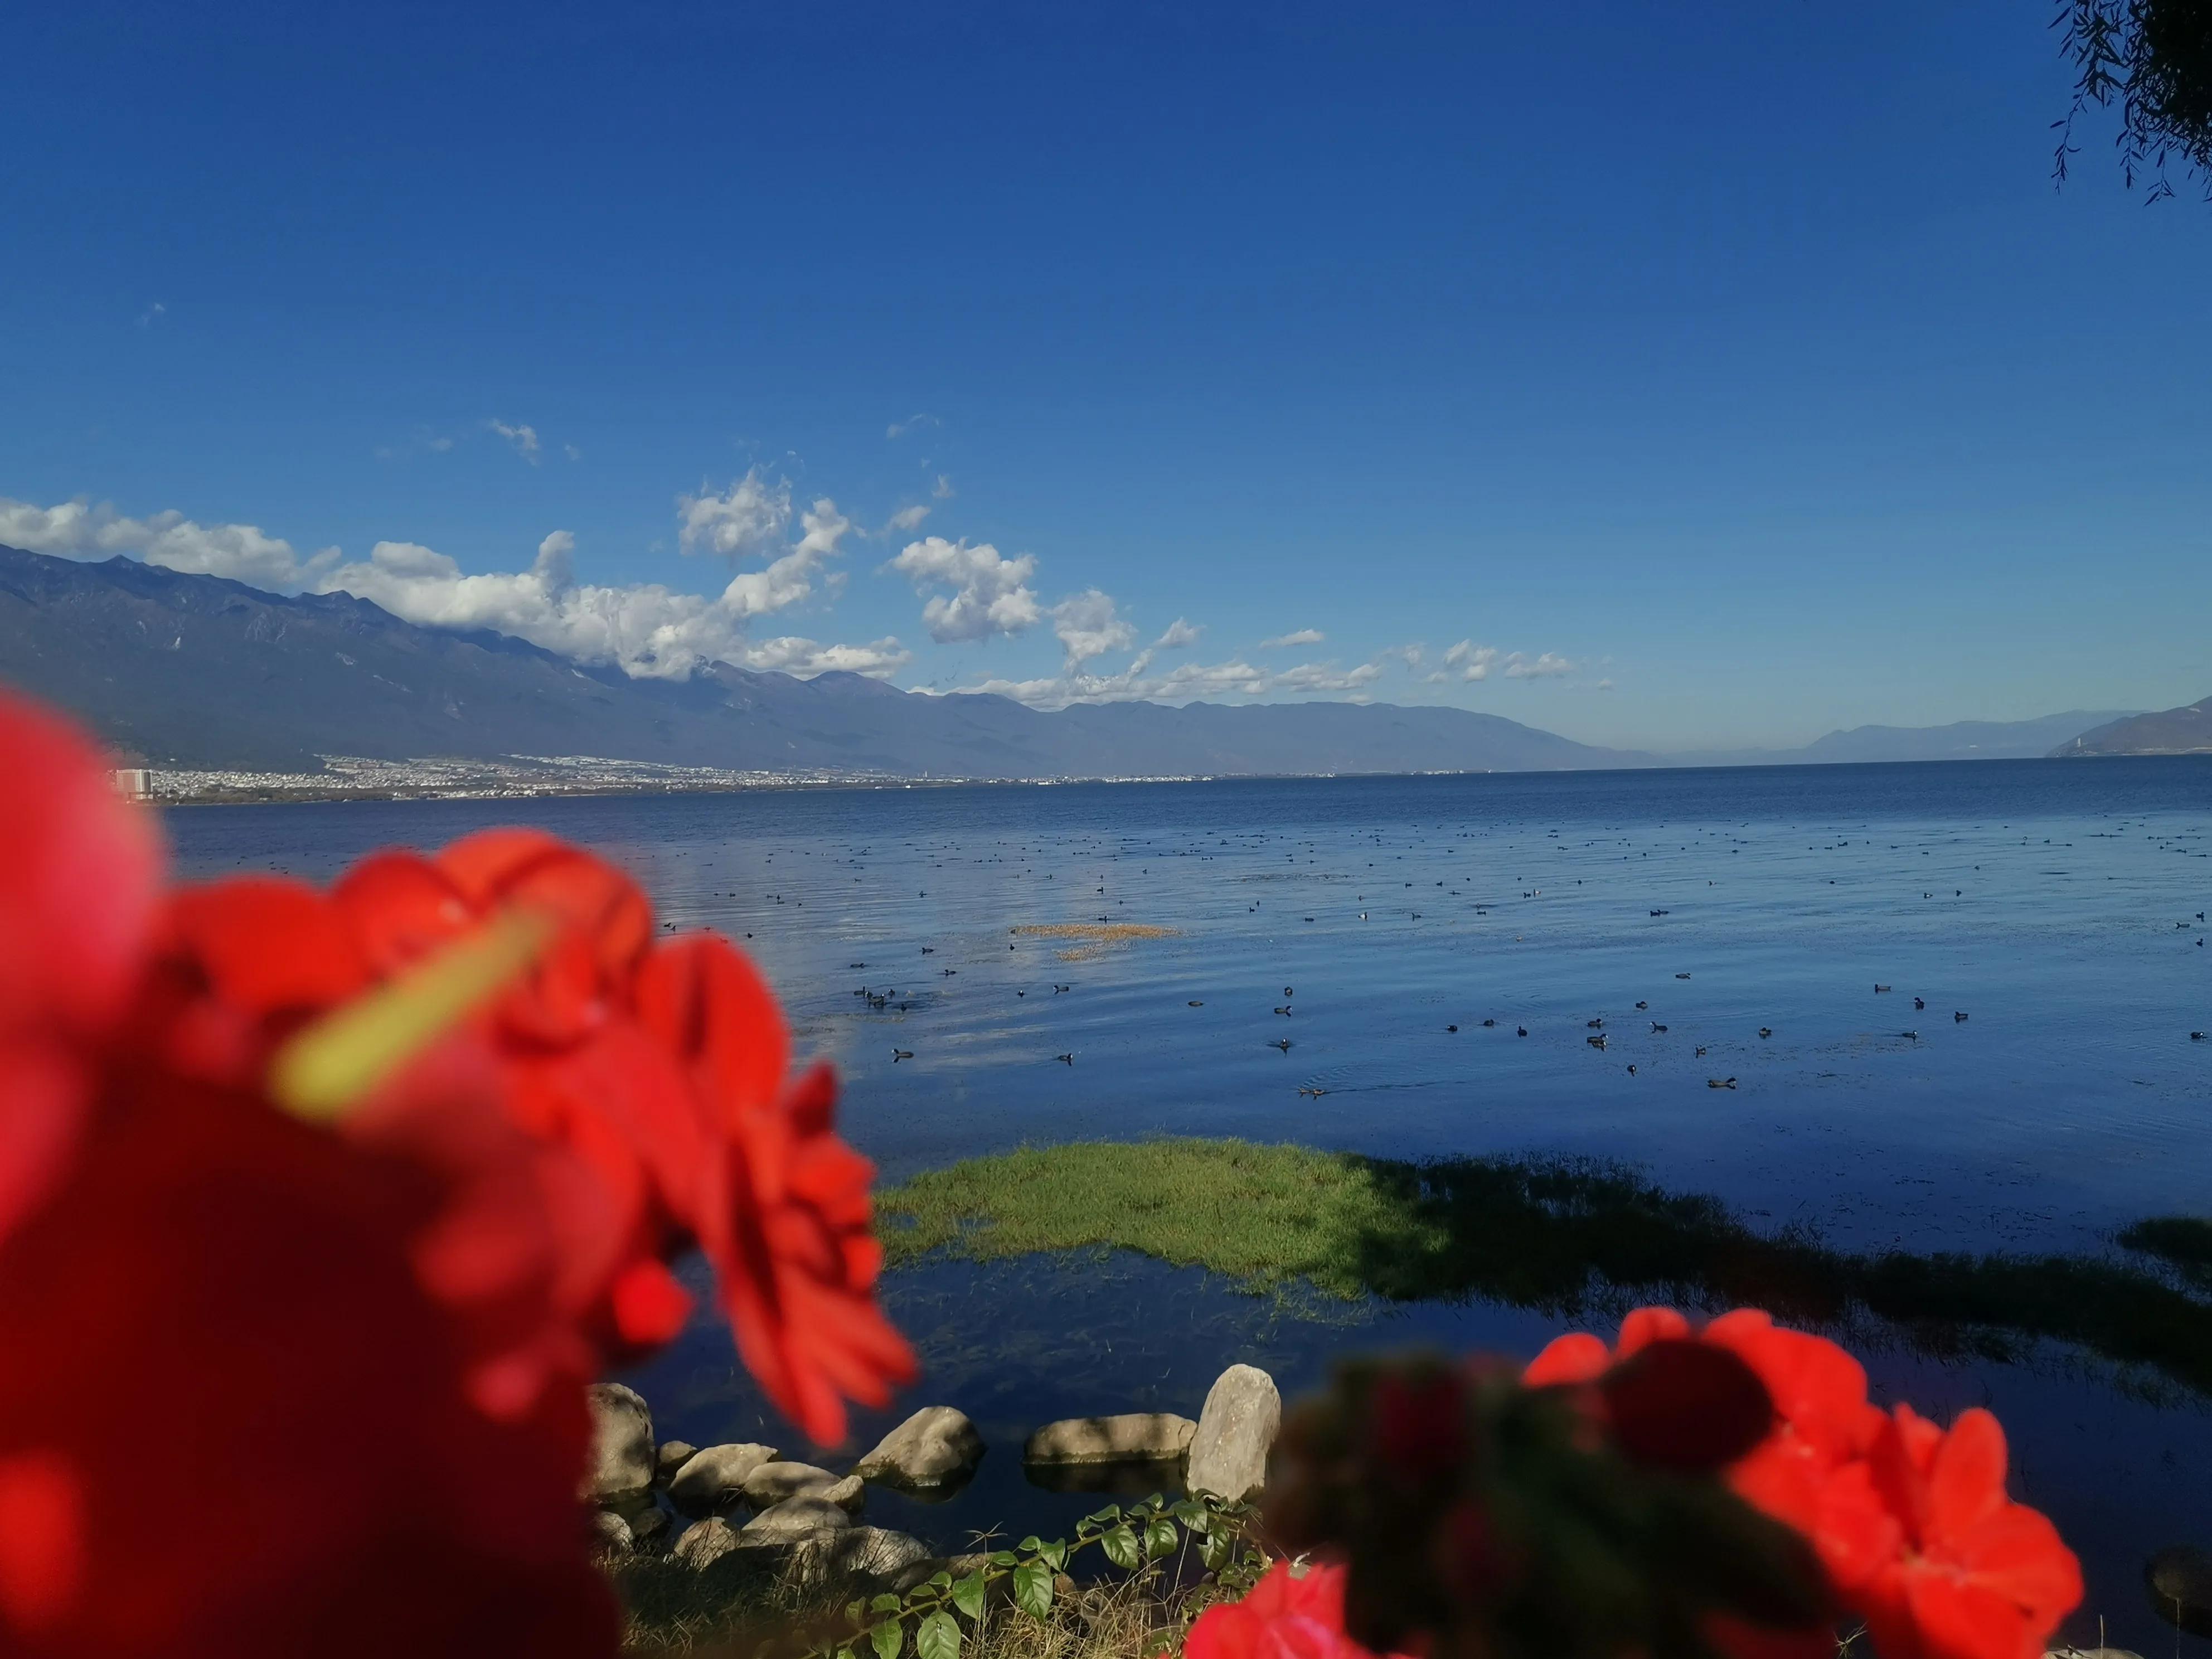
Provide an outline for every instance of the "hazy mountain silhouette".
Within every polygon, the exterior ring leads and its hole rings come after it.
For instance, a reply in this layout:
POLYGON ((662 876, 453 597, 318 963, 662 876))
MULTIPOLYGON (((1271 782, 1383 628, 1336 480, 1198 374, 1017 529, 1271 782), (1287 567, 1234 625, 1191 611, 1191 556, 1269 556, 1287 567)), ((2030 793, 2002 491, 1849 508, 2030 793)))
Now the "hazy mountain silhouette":
POLYGON ((2055 757, 2212 753, 2212 696, 2190 705, 2124 718, 2078 736, 2050 751, 2055 757))

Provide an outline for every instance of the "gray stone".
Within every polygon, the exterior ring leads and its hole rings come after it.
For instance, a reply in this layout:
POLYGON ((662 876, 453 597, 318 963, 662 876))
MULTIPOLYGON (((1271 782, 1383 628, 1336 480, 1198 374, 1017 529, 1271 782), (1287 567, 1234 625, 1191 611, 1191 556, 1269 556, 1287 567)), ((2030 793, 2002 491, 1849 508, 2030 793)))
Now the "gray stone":
POLYGON ((738 1530, 743 1542, 752 1544, 784 1538, 793 1538, 830 1529, 844 1530, 852 1525, 846 1510, 825 1499, 810 1497, 790 1498, 763 1510, 738 1530))
POLYGON ((1281 1423, 1281 1401, 1275 1383, 1265 1370, 1239 1364, 1226 1370, 1211 1388, 1189 1446, 1186 1485, 1192 1492, 1206 1492, 1231 1502, 1247 1499, 1264 1487, 1268 1457, 1281 1423))
POLYGON ((696 1571, 702 1571, 738 1548, 738 1531, 720 1516, 713 1516, 696 1522, 685 1530, 671 1552, 674 1559, 696 1571))
POLYGON ((649 1505, 623 1516, 635 1544, 641 1546, 665 1536, 671 1524, 668 1514, 657 1507, 649 1505))
POLYGON ((2161 1550, 2149 1559, 2145 1566, 2146 1586, 2154 1609, 2168 1622, 2195 1635, 2212 1635, 2212 1555, 2190 1546, 2178 1545, 2161 1550))
POLYGON ((670 1499, 681 1512, 699 1516, 732 1505, 741 1500, 746 1480, 758 1467, 776 1460, 776 1449, 756 1443, 744 1443, 713 1446, 696 1452, 678 1469, 669 1484, 670 1499))
POLYGON ((1180 1456, 1190 1444, 1197 1426, 1191 1419, 1170 1413, 1126 1413, 1109 1416, 1064 1419, 1044 1425, 1028 1437, 1023 1458, 1026 1463, 1086 1463, 1166 1460, 1180 1456))
POLYGON ((934 1407, 920 1410, 889 1434, 856 1465, 853 1472, 865 1480, 899 1486, 926 1487, 955 1483, 969 1475, 985 1451, 982 1437, 965 1414, 951 1407, 934 1407))
POLYGON ((656 1478, 660 1483, 665 1484, 698 1449, 690 1443, 678 1440, 672 1440, 661 1443, 657 1451, 655 1462, 656 1478))
MULTIPOLYGON (((858 1480, 843 1480, 825 1468, 793 1462, 779 1461, 761 1465, 749 1474, 742 1488, 746 1503, 761 1510, 795 1496, 827 1497, 833 1490, 842 1493, 848 1483, 857 1488, 858 1480)), ((853 1506, 852 1494, 846 1494, 846 1507, 853 1506)))
POLYGON ((783 1571, 786 1581, 805 1588, 838 1582, 872 1590, 884 1586, 903 1570, 932 1558, 924 1542, 906 1534, 874 1527, 856 1526, 814 1532, 799 1538, 783 1571))
POLYGON ((592 1511, 592 1524, 595 1541, 602 1551, 612 1553, 625 1553, 633 1547, 634 1538, 631 1528, 623 1516, 611 1511, 602 1510, 592 1511))
POLYGON ((592 1450, 580 1493, 588 1502, 606 1504, 650 1489, 653 1477, 654 1452, 650 1409, 641 1396, 623 1384, 593 1383, 586 1391, 592 1426, 592 1450))

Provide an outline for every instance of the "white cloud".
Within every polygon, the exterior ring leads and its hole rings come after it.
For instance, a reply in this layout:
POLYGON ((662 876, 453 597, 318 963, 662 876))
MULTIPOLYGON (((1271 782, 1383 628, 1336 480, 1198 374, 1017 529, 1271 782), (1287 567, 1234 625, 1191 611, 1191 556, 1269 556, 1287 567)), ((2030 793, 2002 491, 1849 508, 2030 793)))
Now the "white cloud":
POLYGON ((1608 677, 1599 680, 1596 684, 1595 689, 1601 691, 1610 691, 1615 689, 1613 681, 1608 677))
POLYGON ((77 559, 94 559, 127 554, 150 564, 198 574, 227 577, 266 589, 295 586, 337 558, 334 549, 303 561, 290 544, 245 523, 203 526, 171 509, 141 520, 123 516, 109 503, 94 505, 82 498, 48 509, 0 496, 0 544, 77 559))
POLYGON ((155 321, 166 314, 167 308, 165 303, 156 301, 149 306, 137 318, 137 325, 143 329, 150 328, 155 321))
MULTIPOLYGON (((1463 682, 1476 682, 1486 679, 1500 655, 1499 650, 1492 647, 1474 647, 1469 640, 1463 639, 1446 651, 1443 659, 1445 672, 1456 672, 1463 682)), ((1431 678, 1443 678, 1441 674, 1431 678)))
POLYGON ((1265 640, 1260 642, 1260 649, 1273 649, 1310 646, 1322 643, 1327 636, 1320 630, 1308 628, 1265 640))
POLYGON ((791 493, 787 480, 768 480, 757 465, 723 492, 713 494, 703 482, 698 493, 678 495, 679 547, 684 553, 711 552, 732 559, 763 554, 779 543, 791 518, 791 493))
POLYGON ((914 504, 901 509, 891 515, 885 524, 884 533, 911 532, 920 526, 930 514, 932 510, 927 505, 914 504))
MULTIPOLYGON (((842 538, 851 531, 850 521, 838 512, 833 501, 820 497, 801 515, 802 539, 759 572, 741 572, 731 580, 718 603, 740 620, 787 608, 811 596, 813 579, 825 562, 838 553, 842 538)), ((788 485, 779 485, 787 494, 788 485)))
POLYGON ((1273 675, 1270 690, 1299 692, 1358 690, 1373 683, 1384 672, 1380 662, 1371 661, 1346 671, 1339 670, 1334 664, 1304 664, 1273 675))
POLYGON ((426 439, 426 447, 435 453, 444 453, 450 452, 453 447, 454 440, 449 435, 438 435, 426 439))
POLYGON ((1201 625, 1193 624, 1178 616, 1151 648, 1155 652, 1167 650, 1187 648, 1195 645, 1203 629, 1201 625))
POLYGON ((1508 678, 1523 679, 1565 676, 1578 672, 1577 665, 1553 653, 1546 652, 1532 660, 1518 651, 1509 657, 1504 672, 1508 678))
POLYGON ((485 422, 489 428, 507 441, 518 454, 534 465, 539 464, 540 438, 533 427, 526 424, 511 425, 495 418, 485 422))
MULTIPOLYGON (((387 541, 376 544, 367 561, 345 563, 319 575, 315 591, 352 592, 417 624, 449 629, 486 629, 516 636, 580 661, 616 665, 634 678, 684 678, 711 660, 752 663, 745 632, 750 619, 793 605, 811 594, 814 577, 851 526, 826 498, 803 514, 803 538, 763 570, 738 573, 718 598, 678 592, 656 583, 613 586, 577 583, 574 575, 574 536, 558 530, 544 538, 526 572, 464 574, 454 559, 421 544, 387 541)), ((867 647, 821 647, 810 641, 783 641, 785 656, 814 664, 808 672, 844 665, 833 653, 853 651, 854 672, 887 672, 885 653, 897 651, 896 640, 867 647)))
POLYGON ((1085 663, 1107 653, 1128 649, 1136 641, 1133 626, 1120 616, 1115 600, 1095 587, 1060 602, 1053 608, 1054 629, 1066 653, 1066 671, 1072 674, 1085 663))
POLYGON ((902 647, 896 637, 889 636, 866 645, 821 645, 810 638, 783 636, 755 643, 745 650, 740 665, 750 669, 788 673, 804 678, 828 672, 846 672, 885 679, 911 660, 912 653, 902 647))
POLYGON ((922 426, 939 426, 942 424, 940 418, 923 411, 902 421, 894 421, 886 427, 886 440, 894 441, 922 426))
POLYGON ((573 463, 581 461, 582 453, 580 447, 573 443, 564 443, 563 451, 568 459, 573 463))
POLYGON ((1027 586, 1036 568, 1034 555, 1005 559, 993 545, 931 537, 908 544, 889 565, 911 579, 918 592, 931 586, 954 589, 951 596, 934 595, 924 605, 923 619, 932 637, 940 643, 986 639, 995 634, 1015 635, 1038 623, 1042 614, 1035 592, 1027 586))
POLYGON ((939 500, 951 499, 956 493, 948 475, 940 472, 937 477, 932 493, 933 497, 939 500))

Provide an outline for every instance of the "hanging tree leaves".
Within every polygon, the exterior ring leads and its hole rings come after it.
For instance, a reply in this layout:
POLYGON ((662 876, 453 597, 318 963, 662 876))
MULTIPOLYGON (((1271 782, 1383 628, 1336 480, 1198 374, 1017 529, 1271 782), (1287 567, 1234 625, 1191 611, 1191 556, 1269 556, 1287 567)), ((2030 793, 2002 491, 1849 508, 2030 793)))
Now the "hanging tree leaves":
POLYGON ((2054 25, 2062 33, 2062 52, 2075 68, 2075 88, 2069 113, 2054 125, 2059 135, 2054 161, 2055 176, 2063 184, 2077 149, 2075 125, 2090 107, 2119 112, 2120 129, 2114 140, 2126 186, 2148 180, 2148 201, 2174 194, 2167 173, 2170 161, 2198 175, 2212 196, 2212 0, 2059 0, 2054 25))

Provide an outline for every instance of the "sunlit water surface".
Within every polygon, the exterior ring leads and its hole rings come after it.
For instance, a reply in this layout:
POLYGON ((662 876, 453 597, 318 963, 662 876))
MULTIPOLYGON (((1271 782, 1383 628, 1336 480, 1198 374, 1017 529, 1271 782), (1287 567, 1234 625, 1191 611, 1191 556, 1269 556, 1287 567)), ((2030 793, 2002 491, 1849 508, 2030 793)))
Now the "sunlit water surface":
MULTIPOLYGON (((2107 1254, 2115 1229, 2153 1213, 2212 1213, 2212 1043, 2190 1038, 2212 1024, 2212 762, 2179 759, 1071 787, 860 789, 515 803, 402 803, 179 809, 167 817, 180 866, 193 877, 271 868, 321 878, 377 845, 434 845, 490 823, 531 822, 598 848, 635 872, 670 922, 723 929, 756 953, 787 1002, 800 1049, 834 1059, 844 1076, 843 1128, 888 1177, 1023 1143, 1186 1133, 1287 1139, 1387 1155, 1585 1152, 1631 1162, 1669 1189, 1717 1194, 1755 1226, 1809 1225, 1838 1248, 2107 1254), (1107 949, 1012 930, 1103 921, 1175 931, 1107 949)), ((926 1378, 900 1406, 949 1402, 975 1416, 993 1446, 975 1481, 939 1507, 872 1492, 869 1517, 954 1546, 976 1528, 1056 1531, 1102 1500, 1030 1487, 1018 1460, 1028 1429, 1062 1414, 1197 1407, 1218 1370, 1240 1358, 1267 1366, 1290 1393, 1319 1380, 1332 1351, 1419 1342, 1530 1353, 1557 1330, 1548 1321, 1490 1304, 1351 1308, 1317 1322, 1188 1272, 1124 1256, 1105 1261, 925 1265, 890 1274, 885 1300, 925 1357, 926 1378)), ((2092 1590, 2076 1634, 2162 1652, 2172 1632, 2149 1621, 2137 1575, 2148 1551, 2177 1540, 2212 1546, 2212 1420, 2197 1395, 2046 1346, 2027 1364, 1929 1359, 1901 1343, 1868 1356, 1881 1389, 1939 1415, 1992 1404, 2013 1439, 2017 1494, 2049 1510, 2086 1559, 2092 1590)), ((732 1364, 726 1331, 704 1322, 637 1377, 665 1439, 767 1438, 807 1455, 732 1364)), ((863 1441, 900 1413, 863 1415, 863 1441)))

